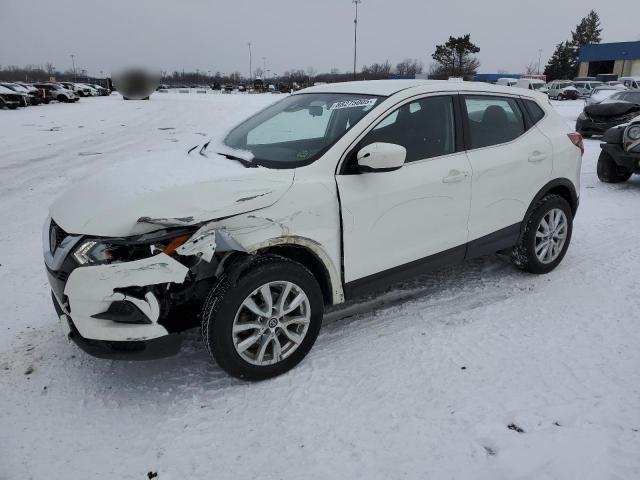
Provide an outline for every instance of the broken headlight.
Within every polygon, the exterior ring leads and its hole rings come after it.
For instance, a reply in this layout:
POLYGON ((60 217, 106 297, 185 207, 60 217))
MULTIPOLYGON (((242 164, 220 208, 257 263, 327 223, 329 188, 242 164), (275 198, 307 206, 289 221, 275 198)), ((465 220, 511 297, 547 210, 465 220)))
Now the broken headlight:
POLYGON ((625 133, 628 139, 632 140, 630 141, 635 141, 640 139, 640 125, 633 125, 629 127, 628 127, 625 133))
POLYGON ((196 229, 182 229, 164 230, 130 238, 103 239, 99 238, 83 240, 72 254, 75 261, 80 265, 94 265, 116 263, 139 260, 161 253, 170 255, 190 238, 196 229))

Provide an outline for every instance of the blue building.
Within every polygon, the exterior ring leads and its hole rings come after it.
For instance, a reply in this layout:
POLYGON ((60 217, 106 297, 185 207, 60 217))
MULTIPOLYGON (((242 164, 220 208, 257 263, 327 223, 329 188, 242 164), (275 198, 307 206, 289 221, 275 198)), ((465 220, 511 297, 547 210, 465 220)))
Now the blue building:
POLYGON ((640 41, 635 41, 631 42, 618 42, 612 43, 590 44, 580 48, 578 59, 579 63, 579 71, 578 76, 583 77, 595 77, 599 74, 616 74, 620 77, 640 76, 640 41))

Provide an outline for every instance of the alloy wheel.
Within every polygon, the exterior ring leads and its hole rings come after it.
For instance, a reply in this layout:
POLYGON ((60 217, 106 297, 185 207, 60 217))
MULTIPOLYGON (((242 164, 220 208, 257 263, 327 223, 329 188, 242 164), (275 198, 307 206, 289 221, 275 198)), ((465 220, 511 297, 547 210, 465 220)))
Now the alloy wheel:
POLYGON ((536 230, 535 239, 535 254, 539 261, 544 264, 548 264, 554 261, 558 258, 562 251, 566 241, 568 232, 568 221, 565 213, 561 209, 555 208, 545 214, 541 220, 536 230))
POLYGON ((237 353, 246 361, 254 365, 262 366, 275 364, 287 358, 301 345, 308 331, 311 318, 311 308, 309 300, 304 291, 296 284, 286 281, 273 281, 265 284, 253 291, 242 303, 236 313, 232 327, 233 343, 237 353))

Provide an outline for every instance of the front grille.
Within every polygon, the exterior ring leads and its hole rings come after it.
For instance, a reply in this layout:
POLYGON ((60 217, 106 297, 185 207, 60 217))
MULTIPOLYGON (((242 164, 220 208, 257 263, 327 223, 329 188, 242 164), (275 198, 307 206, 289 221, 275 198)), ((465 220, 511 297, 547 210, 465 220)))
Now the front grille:
POLYGON ((69 234, 66 232, 52 220, 50 227, 50 250, 52 254, 59 247, 62 242, 69 234))
POLYGON ((49 270, 52 275, 59 280, 63 282, 66 282, 69 276, 69 273, 62 271, 55 271, 49 270))

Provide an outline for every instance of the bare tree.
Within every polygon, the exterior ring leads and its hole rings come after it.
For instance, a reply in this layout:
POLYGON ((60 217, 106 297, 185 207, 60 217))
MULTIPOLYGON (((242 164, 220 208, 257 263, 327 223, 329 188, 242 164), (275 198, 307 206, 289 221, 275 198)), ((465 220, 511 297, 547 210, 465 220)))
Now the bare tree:
POLYGON ((538 66, 537 62, 533 61, 532 60, 525 68, 525 73, 529 75, 532 75, 537 73, 538 71, 538 66))
POLYGON ((307 68, 307 72, 306 70, 309 79, 309 83, 311 83, 313 82, 313 78, 315 77, 317 73, 316 69, 310 66, 310 67, 307 68))
POLYGON ((406 59, 396 65, 395 72, 397 75, 408 76, 418 74, 423 72, 423 63, 415 59, 406 59))
POLYGON ((388 78, 391 71, 391 65, 387 59, 384 63, 375 63, 368 66, 362 66, 362 73, 365 78, 372 79, 381 79, 388 78))

